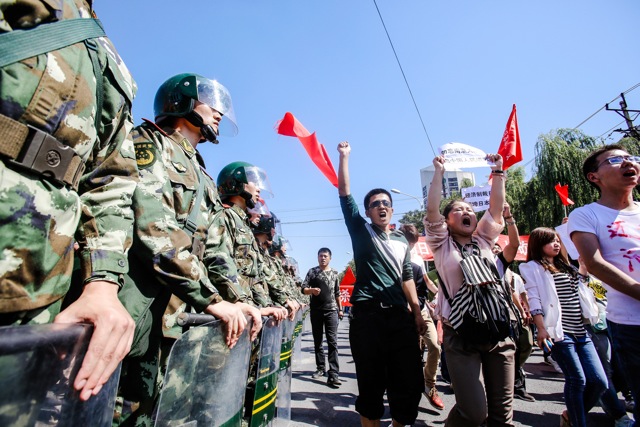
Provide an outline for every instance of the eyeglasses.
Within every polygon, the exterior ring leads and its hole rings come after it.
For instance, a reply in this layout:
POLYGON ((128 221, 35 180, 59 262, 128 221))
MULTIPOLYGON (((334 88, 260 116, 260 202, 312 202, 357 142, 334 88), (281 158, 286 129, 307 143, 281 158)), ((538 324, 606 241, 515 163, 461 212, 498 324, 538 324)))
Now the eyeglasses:
POLYGON ((629 162, 640 163, 640 157, 638 156, 633 156, 630 155, 626 156, 616 156, 608 158, 599 163, 595 169, 596 170, 602 165, 606 163, 610 164, 611 165, 617 165, 621 164, 625 161, 629 162))
POLYGON ((383 206, 388 208, 392 207, 392 205, 390 201, 383 199, 379 200, 377 200, 369 204, 369 209, 376 208, 382 205, 383 206))

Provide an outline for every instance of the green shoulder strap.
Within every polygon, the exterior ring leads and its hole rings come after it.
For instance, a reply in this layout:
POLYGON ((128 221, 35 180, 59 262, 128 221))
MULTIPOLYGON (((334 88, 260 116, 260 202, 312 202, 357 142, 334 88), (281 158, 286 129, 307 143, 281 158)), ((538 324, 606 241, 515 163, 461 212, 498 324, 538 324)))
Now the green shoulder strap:
POLYGON ((104 28, 98 19, 78 18, 43 24, 29 30, 16 30, 0 34, 0 68, 13 63, 38 55, 63 48, 85 40, 105 36, 104 28))
POLYGON ((183 228, 185 230, 192 236, 195 232, 197 230, 198 218, 200 214, 200 206, 204 195, 204 191, 205 181, 199 166, 197 168, 197 173, 199 180, 198 188, 197 189, 195 198, 195 202, 187 218, 183 228))

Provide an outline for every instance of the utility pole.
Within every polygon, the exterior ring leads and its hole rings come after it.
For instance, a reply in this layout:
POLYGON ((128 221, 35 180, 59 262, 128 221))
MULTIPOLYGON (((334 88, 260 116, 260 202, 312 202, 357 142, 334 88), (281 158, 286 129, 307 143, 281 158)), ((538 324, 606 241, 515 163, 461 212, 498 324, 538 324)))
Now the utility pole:
POLYGON ((629 113, 631 112, 636 113, 640 113, 640 110, 629 110, 625 99, 624 92, 620 94, 621 100, 619 104, 621 108, 619 109, 609 108, 609 104, 606 104, 606 110, 615 112, 625 119, 627 126, 626 130, 621 129, 617 129, 616 132, 620 132, 626 135, 634 138, 640 140, 640 133, 634 125, 629 113))

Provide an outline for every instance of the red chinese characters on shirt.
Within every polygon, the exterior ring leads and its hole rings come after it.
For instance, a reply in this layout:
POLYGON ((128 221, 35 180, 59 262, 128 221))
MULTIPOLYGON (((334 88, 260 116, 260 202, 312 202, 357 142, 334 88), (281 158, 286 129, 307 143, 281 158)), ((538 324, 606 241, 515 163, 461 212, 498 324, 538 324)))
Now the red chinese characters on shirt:
MULTIPOLYGON (((630 238, 635 239, 640 241, 640 233, 634 233, 635 230, 625 230, 625 220, 618 220, 607 226, 610 239, 613 239, 617 237, 630 238)), ((623 253, 622 257, 628 259, 628 272, 635 272, 634 262, 640 264, 640 248, 634 248, 630 249, 622 248, 619 250, 623 253)))

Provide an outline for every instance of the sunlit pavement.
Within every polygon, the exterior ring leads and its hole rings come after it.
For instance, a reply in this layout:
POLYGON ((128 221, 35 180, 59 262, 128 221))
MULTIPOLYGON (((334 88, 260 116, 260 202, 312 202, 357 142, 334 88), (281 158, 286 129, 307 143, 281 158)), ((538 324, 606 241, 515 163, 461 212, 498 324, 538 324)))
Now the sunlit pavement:
MULTIPOLYGON (((310 377, 315 370, 315 360, 313 352, 313 341, 308 321, 305 329, 300 338, 302 351, 294 356, 293 367, 291 418, 290 427, 303 426, 360 426, 359 417, 354 407, 357 390, 354 365, 351 355, 348 337, 348 321, 346 317, 339 325, 338 338, 340 357, 340 377, 343 383, 339 389, 333 389, 326 385, 326 377, 315 380, 310 377)), ((536 402, 514 401, 514 426, 554 427, 559 425, 561 412, 564 408, 563 399, 563 375, 555 373, 552 367, 544 363, 541 350, 533 353, 525 367, 527 375, 527 391, 536 398, 536 402)), ((455 401, 452 389, 438 377, 437 387, 446 407, 444 411, 437 411, 428 402, 424 395, 421 401, 418 419, 414 426, 443 426, 449 410, 455 401)), ((600 407, 596 407, 588 414, 588 427, 613 427, 613 421, 605 415, 600 407)), ((383 427, 391 424, 387 404, 386 411, 381 423, 383 427)))

